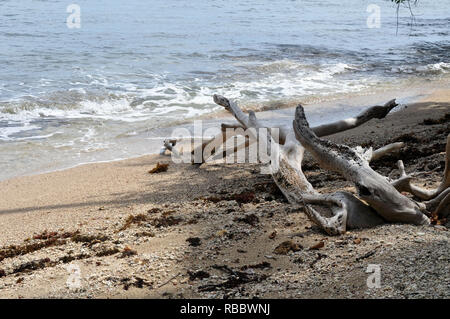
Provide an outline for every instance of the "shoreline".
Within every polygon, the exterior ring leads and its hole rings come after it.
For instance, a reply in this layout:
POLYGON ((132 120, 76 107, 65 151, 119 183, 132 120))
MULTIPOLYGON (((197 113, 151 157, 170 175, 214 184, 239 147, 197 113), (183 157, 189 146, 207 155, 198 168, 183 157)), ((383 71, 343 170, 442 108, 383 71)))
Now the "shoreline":
MULTIPOLYGON (((370 93, 366 92, 362 93, 358 92, 350 96, 345 95, 322 101, 318 99, 311 103, 304 104, 306 111, 310 113, 309 116, 312 124, 317 125, 341 119, 345 117, 354 115, 367 107, 378 104, 382 104, 395 97, 401 103, 412 104, 428 100, 435 92, 444 92, 450 88, 450 84, 447 78, 444 80, 434 80, 426 85, 425 89, 416 85, 411 86, 400 89, 391 89, 385 92, 386 88, 379 88, 370 93), (334 113, 341 114, 332 119, 324 119, 323 115, 331 112, 323 112, 324 108, 334 113), (438 89, 432 86, 438 84, 438 89), (344 105, 344 109, 340 108, 344 105)), ((17 178, 50 173, 74 168, 80 166, 101 163, 107 163, 133 159, 145 156, 157 155, 162 145, 163 139, 167 137, 161 137, 161 143, 153 144, 148 152, 135 154, 129 154, 123 157, 117 157, 110 159, 103 159, 67 164, 61 164, 51 168, 43 169, 35 169, 27 173, 23 173, 15 176, 4 178, 0 177, 0 182, 17 178)), ((259 118, 283 121, 286 117, 288 122, 291 118, 289 113, 293 113, 298 102, 292 102, 285 105, 279 109, 274 109, 262 107, 263 110, 258 110, 253 107, 244 108, 244 110, 254 110, 259 118)), ((194 120, 203 120, 207 127, 219 127, 220 121, 231 122, 236 121, 225 111, 219 111, 214 113, 203 115, 194 120)), ((162 128, 157 129, 167 133, 176 128, 191 128, 194 118, 181 124, 175 124, 162 128)), ((148 146, 143 141, 148 139, 145 132, 141 132, 131 138, 141 139, 141 142, 134 141, 130 141, 136 148, 148 146)), ((123 143, 115 146, 124 146, 123 143)))
POLYGON ((147 299, 176 300, 177 306, 168 309, 179 315, 250 314, 275 314, 280 307, 268 300, 334 299, 347 300, 378 299, 450 299, 450 2, 407 0, 363 1, 151 1, 83 1, 79 3, 53 1, 5 1, 1 2, 0 59, 2 63, 0 83, 0 299, 147 299))
MULTIPOLYGON (((228 296, 239 298, 446 298, 450 297, 448 270, 450 239, 448 225, 436 227, 389 224, 370 229, 353 230, 339 236, 328 236, 310 222, 303 213, 288 205, 269 176, 259 174, 258 164, 207 164, 198 168, 189 164, 175 164, 166 156, 148 155, 126 160, 81 165, 70 169, 1 181, 2 197, 0 204, 0 255, 9 256, 0 260, 0 298, 221 298, 228 296), (225 280, 227 276, 213 265, 226 265, 234 269, 252 269, 249 273, 260 279, 254 282, 243 283, 233 288, 208 291, 202 287, 225 280), (365 285, 367 264, 381 264, 383 268, 383 289, 369 290, 365 285), (69 264, 80 268, 82 286, 75 288, 67 285, 69 264), (274 249, 283 241, 291 241, 304 248, 284 254, 274 254, 274 249), (247 203, 225 198, 231 194, 239 194, 251 191, 255 199, 247 203), (168 172, 148 174, 157 162, 169 164, 168 172), (324 247, 317 251, 309 248, 323 241, 324 247), (193 276, 201 270, 209 276, 202 279, 193 276), (419 280, 414 275, 422 272, 425 264, 428 270, 419 280), (421 260, 411 264, 409 260, 421 260)), ((434 125, 423 125, 425 118, 442 119, 450 112, 450 90, 433 91, 425 100, 411 105, 380 120, 373 120, 357 128, 330 136, 331 140, 352 146, 364 144, 379 147, 399 138, 404 138, 409 147, 405 164, 408 171, 418 171, 417 185, 434 188, 441 180, 444 137, 449 131, 449 121, 434 125)), ((305 161, 308 180, 322 193, 341 189, 354 191, 352 185, 334 174, 326 172, 305 161)), ((396 157, 374 164, 377 170, 387 176, 395 167, 396 157)))

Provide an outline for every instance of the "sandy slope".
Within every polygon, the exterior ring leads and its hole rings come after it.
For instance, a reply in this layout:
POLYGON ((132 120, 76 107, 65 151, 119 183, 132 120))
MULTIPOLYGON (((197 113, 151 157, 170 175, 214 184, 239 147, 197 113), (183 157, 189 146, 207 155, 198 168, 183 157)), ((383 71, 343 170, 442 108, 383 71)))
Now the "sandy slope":
MULTIPOLYGON (((422 297, 450 298, 448 265, 450 258, 450 236, 446 226, 421 227, 406 225, 386 225, 368 230, 352 231, 340 236, 330 237, 311 224, 304 214, 286 203, 269 176, 260 174, 257 165, 241 164, 237 165, 209 164, 199 168, 186 164, 173 164, 168 157, 146 156, 140 158, 109 163, 83 165, 72 169, 0 182, 0 277, 0 298, 35 297, 117 298, 126 297, 236 297, 333 298, 422 297), (367 264, 380 264, 382 280, 380 289, 367 289, 367 264), (285 240, 298 245, 298 251, 278 255, 273 250, 285 240), (157 174, 147 173, 158 161, 170 164, 168 171, 157 174), (308 249, 322 241, 325 246, 317 250, 308 249), (67 280, 75 277, 75 286, 67 286, 67 280), (77 289, 76 281, 78 269, 81 284, 77 289), (233 280, 230 269, 237 275, 238 280, 233 280)), ((426 100, 390 115, 384 120, 374 120, 358 128, 329 138, 352 145, 362 144, 378 147, 395 140, 404 140, 408 146, 400 155, 409 170, 419 170, 418 184, 431 188, 437 185, 442 175, 445 139, 450 130, 448 121, 433 125, 422 125, 424 118, 442 119, 450 110, 450 94, 446 91, 436 93, 426 100)), ((305 161, 307 176, 314 186, 323 191, 353 187, 338 176, 321 170, 312 161, 305 161)), ((388 175, 395 166, 396 156, 374 163, 375 169, 388 175)))

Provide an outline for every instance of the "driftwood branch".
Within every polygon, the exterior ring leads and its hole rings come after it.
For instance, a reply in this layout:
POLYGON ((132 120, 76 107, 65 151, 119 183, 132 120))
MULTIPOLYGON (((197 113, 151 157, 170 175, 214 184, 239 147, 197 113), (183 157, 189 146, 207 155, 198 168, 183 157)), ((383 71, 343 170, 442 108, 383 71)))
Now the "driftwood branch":
MULTIPOLYGON (((337 234, 345 232, 347 228, 358 228, 371 227, 384 223, 383 219, 376 214, 372 208, 349 193, 345 192, 338 192, 330 194, 321 194, 316 191, 308 181, 301 168, 304 153, 304 149, 291 132, 285 138, 279 149, 278 160, 279 165, 277 170, 272 173, 274 181, 291 204, 303 206, 308 217, 323 229, 329 234, 337 234)), ((248 117, 244 112, 243 113, 235 103, 229 102, 225 97, 215 96, 215 102, 223 106, 234 115, 241 125, 245 128, 253 127, 262 128, 254 113, 249 113, 248 117)), ((397 145, 380 151, 377 156, 381 156, 394 149, 398 149, 401 145, 397 145)))
MULTIPOLYGON (((228 128, 239 127, 249 127, 260 128, 265 127, 260 124, 252 124, 250 119, 256 116, 251 110, 248 116, 240 109, 236 102, 219 95, 214 95, 213 98, 215 103, 222 106, 232 114, 241 125, 228 125, 222 124, 222 132, 211 140, 205 141, 195 150, 191 153, 201 154, 214 155, 217 149, 219 149, 227 140, 234 135, 224 136, 224 125, 228 128)), ((384 106, 375 106, 371 107, 354 117, 314 127, 312 129, 316 135, 320 137, 330 135, 357 127, 374 118, 380 119, 385 117, 392 109, 398 105, 394 99, 385 104, 384 106)), ((282 146, 285 144, 288 134, 292 132, 292 128, 288 126, 275 126, 279 131, 279 142, 282 146)), ((203 162, 207 160, 210 156, 203 156, 203 162)), ((380 157, 384 155, 380 153, 380 157)))
POLYGON ((389 144, 376 150, 377 151, 373 151, 372 155, 369 161, 373 161, 378 159, 390 153, 392 153, 398 151, 404 147, 404 143, 402 142, 399 142, 395 143, 389 144))
MULTIPOLYGON (((276 156, 278 166, 272 173, 273 180, 291 204, 300 207, 310 219, 330 235, 344 233, 347 229, 372 227, 387 222, 402 222, 422 225, 430 224, 430 218, 449 216, 450 204, 450 179, 449 174, 450 134, 447 139, 444 179, 436 190, 426 190, 411 184, 412 176, 407 175, 402 161, 398 162, 400 177, 393 181, 373 170, 370 166, 370 162, 390 153, 400 150, 405 145, 401 143, 394 143, 375 150, 336 144, 320 137, 353 128, 362 124, 373 118, 383 118, 397 105, 393 99, 384 105, 370 108, 354 118, 344 120, 313 128, 310 128, 302 106, 296 108, 293 130, 286 127, 280 128, 280 140, 275 139, 268 133, 269 142, 278 144, 276 156), (357 192, 357 196, 348 192, 338 191, 334 193, 321 194, 309 183, 301 168, 305 150, 309 151, 322 168, 339 173, 347 180, 353 182, 357 192), (400 193, 407 191, 426 202, 418 202, 400 193)), ((251 139, 258 139, 259 131, 250 129, 268 128, 260 123, 253 112, 244 113, 235 102, 229 100, 222 96, 214 95, 214 101, 230 112, 240 124, 235 125, 223 124, 221 134, 201 145, 201 151, 206 151, 212 156, 231 136, 241 135, 245 129, 247 135, 244 143, 234 147, 233 152, 252 144, 251 139), (242 133, 225 134, 228 128, 242 133)), ((167 143, 167 148, 173 150, 173 143, 167 143)), ((227 154, 226 150, 222 150, 217 156, 227 154)))
POLYGON ((439 195, 450 187, 450 163, 449 165, 450 157, 450 133, 447 138, 446 151, 444 175, 442 180, 437 189, 431 190, 424 189, 415 185, 411 183, 413 177, 407 174, 406 173, 402 160, 398 161, 398 168, 400 172, 400 178, 393 182, 394 187, 398 190, 404 192, 408 192, 414 195, 423 200, 430 200, 434 198, 439 195))
POLYGON ((296 110, 294 125, 295 135, 300 142, 313 156, 319 164, 324 168, 338 173, 348 180, 354 183, 360 198, 366 202, 381 216, 387 221, 396 222, 404 222, 418 224, 430 224, 429 220, 425 215, 422 208, 414 201, 403 195, 399 192, 388 182, 387 178, 374 171, 369 165, 368 160, 355 150, 345 145, 336 144, 329 141, 320 139, 310 128, 305 116, 303 107, 299 105, 296 110))
POLYGON ((311 128, 312 131, 319 137, 323 137, 354 128, 363 124, 370 120, 375 118, 380 119, 384 118, 394 107, 398 106, 394 99, 385 104, 384 106, 374 106, 364 111, 355 117, 350 118, 335 122, 311 128))

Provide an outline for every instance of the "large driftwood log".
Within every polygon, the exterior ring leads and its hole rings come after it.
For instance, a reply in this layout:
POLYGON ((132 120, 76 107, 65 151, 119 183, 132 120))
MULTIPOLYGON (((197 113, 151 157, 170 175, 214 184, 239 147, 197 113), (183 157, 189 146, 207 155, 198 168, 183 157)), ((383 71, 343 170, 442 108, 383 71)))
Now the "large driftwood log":
POLYGON ((307 180, 302 170, 302 162, 304 151, 303 145, 292 139, 293 134, 287 136, 287 141, 285 145, 280 146, 279 159, 279 169, 273 172, 272 177, 279 188, 292 205, 304 205, 304 210, 308 217, 330 235, 344 233, 347 229, 372 227, 384 223, 383 219, 376 214, 373 209, 348 192, 337 192, 329 194, 321 194, 317 192, 307 180))
MULTIPOLYGON (((277 156, 278 169, 271 171, 274 181, 291 204, 301 207, 309 218, 330 235, 342 233, 348 229, 372 227, 387 222, 403 222, 417 224, 430 224, 430 217, 444 217, 449 215, 450 205, 449 171, 450 135, 447 140, 445 169, 443 181, 435 191, 425 190, 411 184, 412 177, 406 174, 403 163, 399 161, 400 178, 392 181, 374 171, 370 166, 369 162, 403 147, 403 143, 393 143, 374 151, 370 148, 366 150, 360 147, 353 149, 345 145, 339 145, 323 139, 318 136, 338 132, 358 126, 373 118, 384 118, 396 104, 394 99, 382 107, 377 106, 373 107, 350 120, 349 119, 310 129, 302 105, 297 106, 293 123, 294 130, 290 131, 286 128, 280 128, 281 139, 270 141, 279 145, 277 156), (308 181, 302 170, 302 161, 306 148, 323 168, 339 173, 354 184, 357 191, 357 197, 350 193, 340 191, 328 194, 319 194, 308 181), (405 191, 427 201, 417 202, 400 193, 405 191)), ((243 129, 264 128, 252 111, 247 116, 236 103, 216 94, 213 101, 226 108, 238 121, 240 125, 230 127, 243 129)), ((214 139, 202 144, 202 151, 212 145, 214 139)), ((254 130, 251 137, 257 139, 258 131, 254 130)), ((228 137, 224 135, 218 141, 224 143, 228 137)), ((246 140, 241 147, 247 147, 251 141, 246 140)))
POLYGON ((424 214, 426 211, 425 207, 398 192, 392 184, 383 176, 373 170, 369 165, 369 160, 372 156, 368 158, 360 152, 345 145, 339 145, 326 140, 320 139, 310 128, 305 116, 303 107, 299 105, 296 110, 294 124, 294 131, 298 140, 314 157, 321 167, 338 173, 348 180, 354 183, 358 193, 358 197, 366 202, 381 216, 387 221, 394 222, 402 222, 418 224, 430 224, 429 218, 424 214))
MULTIPOLYGON (((338 192, 330 194, 319 194, 308 181, 302 170, 302 162, 305 149, 298 141, 292 131, 286 134, 283 140, 279 141, 278 166, 272 174, 274 181, 291 204, 304 207, 304 211, 311 220, 331 235, 345 232, 347 229, 372 227, 385 222, 371 207, 348 192, 338 192)), ((225 107, 238 121, 245 128, 260 128, 264 127, 257 119, 253 112, 249 112, 248 116, 240 110, 236 103, 220 96, 215 96, 214 99, 216 103, 225 107)), ((374 152, 370 152, 372 160, 402 147, 403 143, 395 143, 374 152)), ((327 132, 332 132, 332 126, 340 131, 344 130, 341 121, 337 126, 333 123, 329 126, 322 126, 321 133, 326 131, 322 128, 327 127, 327 132)), ((353 122, 349 129, 368 120, 366 117, 357 123, 353 122)), ((376 112, 363 112, 363 114, 379 114, 376 112)), ((392 109, 392 102, 390 102, 387 112, 392 109)))
MULTIPOLYGON (((321 194, 316 191, 308 181, 302 170, 302 162, 305 149, 302 146, 296 139, 292 131, 284 137, 283 143, 279 143, 278 161, 278 165, 277 169, 273 171, 272 176, 275 182, 290 203, 297 206, 303 206, 307 216, 329 234, 332 235, 345 232, 347 228, 361 228, 372 227, 384 223, 383 219, 376 214, 371 207, 361 201, 348 192, 338 192, 330 194, 321 194)), ((214 99, 216 103, 225 107, 238 121, 245 129, 252 128, 266 128, 257 120, 256 115, 250 111, 248 116, 238 107, 236 103, 220 96, 215 96, 214 99)), ((382 156, 390 151, 398 149, 401 145, 398 143, 379 151, 377 156, 382 156)))

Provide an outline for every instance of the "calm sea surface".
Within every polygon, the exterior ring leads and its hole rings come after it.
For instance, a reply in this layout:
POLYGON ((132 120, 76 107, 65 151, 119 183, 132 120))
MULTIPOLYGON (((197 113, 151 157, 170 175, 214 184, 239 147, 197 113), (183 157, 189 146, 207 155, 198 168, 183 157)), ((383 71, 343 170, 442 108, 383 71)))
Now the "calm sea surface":
MULTIPOLYGON (((397 89, 448 80, 450 71, 450 1, 423 1, 413 9, 415 18, 412 25, 410 11, 401 7, 398 28, 395 7, 385 0, 292 0, 249 0, 243 1, 193 0, 116 1, 112 0, 78 1, 81 12, 81 28, 69 29, 66 23, 68 0, 1 0, 0 5, 0 179, 88 162, 130 157, 156 151, 161 142, 158 138, 171 133, 166 127, 192 121, 199 116, 212 116, 220 109, 212 103, 212 94, 217 93, 240 100, 241 105, 255 107, 279 107, 292 101, 315 102, 328 101, 338 97, 363 95, 369 92, 397 89), (367 9, 370 4, 380 5, 380 28, 368 28, 366 21, 370 14, 367 9)), ((328 114, 324 107, 320 112, 328 114)))

